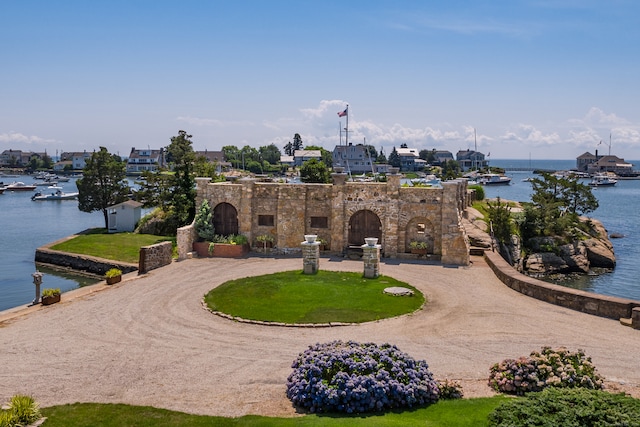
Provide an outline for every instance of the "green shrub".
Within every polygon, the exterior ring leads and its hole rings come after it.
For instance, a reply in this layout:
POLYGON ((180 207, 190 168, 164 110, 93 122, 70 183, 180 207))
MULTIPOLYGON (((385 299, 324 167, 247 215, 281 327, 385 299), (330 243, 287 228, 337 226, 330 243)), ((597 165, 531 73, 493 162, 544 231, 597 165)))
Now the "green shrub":
POLYGON ((44 297, 49 297, 53 296, 60 295, 61 292, 59 288, 45 288, 44 290, 43 288, 42 295, 44 297))
POLYGON ((207 241, 212 241, 215 234, 213 223, 213 217, 211 209, 209 203, 205 198, 202 203, 198 211, 195 216, 194 223, 194 227, 197 234, 200 239, 207 241))
MULTIPOLYGON (((10 414, 9 422, 6 426, 22 426, 30 424, 41 418, 40 410, 36 402, 31 396, 21 395, 14 395, 8 403, 8 409, 6 412, 10 414)), ((6 420, 7 416, 5 414, 0 416, 0 425, 1 427, 6 420)))
POLYGON ((489 385, 497 391, 512 394, 522 395, 527 392, 538 391, 550 386, 564 388, 582 387, 592 389, 601 389, 603 385, 603 378, 597 374, 595 366, 582 350, 573 353, 565 348, 553 349, 549 347, 543 347, 541 352, 532 352, 529 357, 521 357, 517 359, 507 359, 490 367, 489 385))
POLYGON ((446 379, 437 383, 439 394, 440 399, 446 400, 451 399, 461 399, 463 396, 463 391, 462 387, 460 383, 456 381, 446 379))
POLYGON ((111 278, 123 275, 121 270, 116 268, 111 268, 113 269, 109 269, 105 274, 106 279, 107 278, 111 278))
POLYGON ((12 427, 14 426, 12 413, 8 411, 0 409, 0 427, 12 427))
POLYGON ((469 184, 468 189, 475 190, 475 200, 479 201, 484 200, 485 196, 485 192, 483 186, 481 185, 470 185, 469 184))
POLYGON ((636 427, 640 426, 640 400, 632 398, 623 394, 613 394, 597 390, 578 389, 564 390, 551 387, 541 392, 527 394, 525 398, 512 399, 500 404, 489 416, 489 425, 493 427, 543 426, 554 427, 592 427, 617 426, 636 427))

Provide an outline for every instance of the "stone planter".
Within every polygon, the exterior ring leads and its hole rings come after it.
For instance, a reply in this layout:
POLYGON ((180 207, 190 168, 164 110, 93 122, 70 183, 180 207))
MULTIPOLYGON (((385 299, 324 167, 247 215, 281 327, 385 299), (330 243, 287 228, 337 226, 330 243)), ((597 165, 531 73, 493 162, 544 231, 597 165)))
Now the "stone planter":
POLYGON ((377 244, 378 240, 378 238, 365 238, 365 243, 369 246, 375 246, 377 244))
POLYGON ((427 253, 427 249, 425 248, 412 248, 411 251, 412 254, 422 255, 426 255, 427 253))
POLYGON ((316 242, 317 236, 318 235, 306 235, 304 236, 307 243, 312 243, 316 242))
POLYGON ((209 251, 210 242, 193 242, 193 249, 198 253, 198 257, 216 257, 235 258, 245 256, 249 251, 249 244, 239 245, 220 243, 214 243, 213 251, 209 251))
POLYGON ((50 305, 59 302, 61 298, 61 295, 59 294, 55 295, 49 296, 43 296, 41 299, 42 305, 50 305))
POLYGON ((209 248, 210 242, 206 241, 202 241, 200 242, 193 242, 193 250, 197 253, 199 258, 205 258, 211 256, 209 252, 209 248))
POLYGON ((107 285, 112 285, 116 283, 118 283, 122 280, 122 276, 120 275, 112 277, 107 277, 106 280, 107 285))

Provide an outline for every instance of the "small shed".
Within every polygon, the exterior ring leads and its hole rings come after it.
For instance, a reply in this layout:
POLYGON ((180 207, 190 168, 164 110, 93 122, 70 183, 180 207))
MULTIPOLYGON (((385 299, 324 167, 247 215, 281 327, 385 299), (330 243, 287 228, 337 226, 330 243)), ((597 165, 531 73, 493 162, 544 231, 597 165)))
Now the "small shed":
POLYGON ((134 231, 136 225, 141 217, 142 203, 133 200, 129 200, 119 204, 108 207, 108 233, 125 232, 130 232, 134 231))

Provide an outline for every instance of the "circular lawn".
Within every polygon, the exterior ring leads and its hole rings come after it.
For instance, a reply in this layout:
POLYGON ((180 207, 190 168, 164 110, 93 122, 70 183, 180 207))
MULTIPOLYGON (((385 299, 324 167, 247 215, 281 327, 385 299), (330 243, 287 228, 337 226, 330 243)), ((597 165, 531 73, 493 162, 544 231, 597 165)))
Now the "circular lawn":
POLYGON ((425 303, 424 295, 413 287, 390 277, 383 276, 373 279, 365 279, 361 273, 321 271, 313 275, 306 275, 299 271, 290 271, 267 275, 250 277, 229 281, 211 290, 205 297, 205 302, 210 310, 249 320, 295 324, 359 323, 398 316, 416 311, 425 303), (415 293, 411 296, 395 296, 384 293, 384 289, 391 287, 406 287, 415 293))

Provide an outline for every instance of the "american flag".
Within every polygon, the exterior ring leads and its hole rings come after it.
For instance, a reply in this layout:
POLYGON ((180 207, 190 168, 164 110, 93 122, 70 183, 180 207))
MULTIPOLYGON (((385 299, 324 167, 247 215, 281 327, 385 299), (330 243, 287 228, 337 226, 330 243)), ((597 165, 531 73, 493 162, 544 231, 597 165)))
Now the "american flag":
POLYGON ((342 117, 347 116, 348 112, 348 108, 348 107, 344 109, 346 110, 337 113, 339 117, 342 117))

